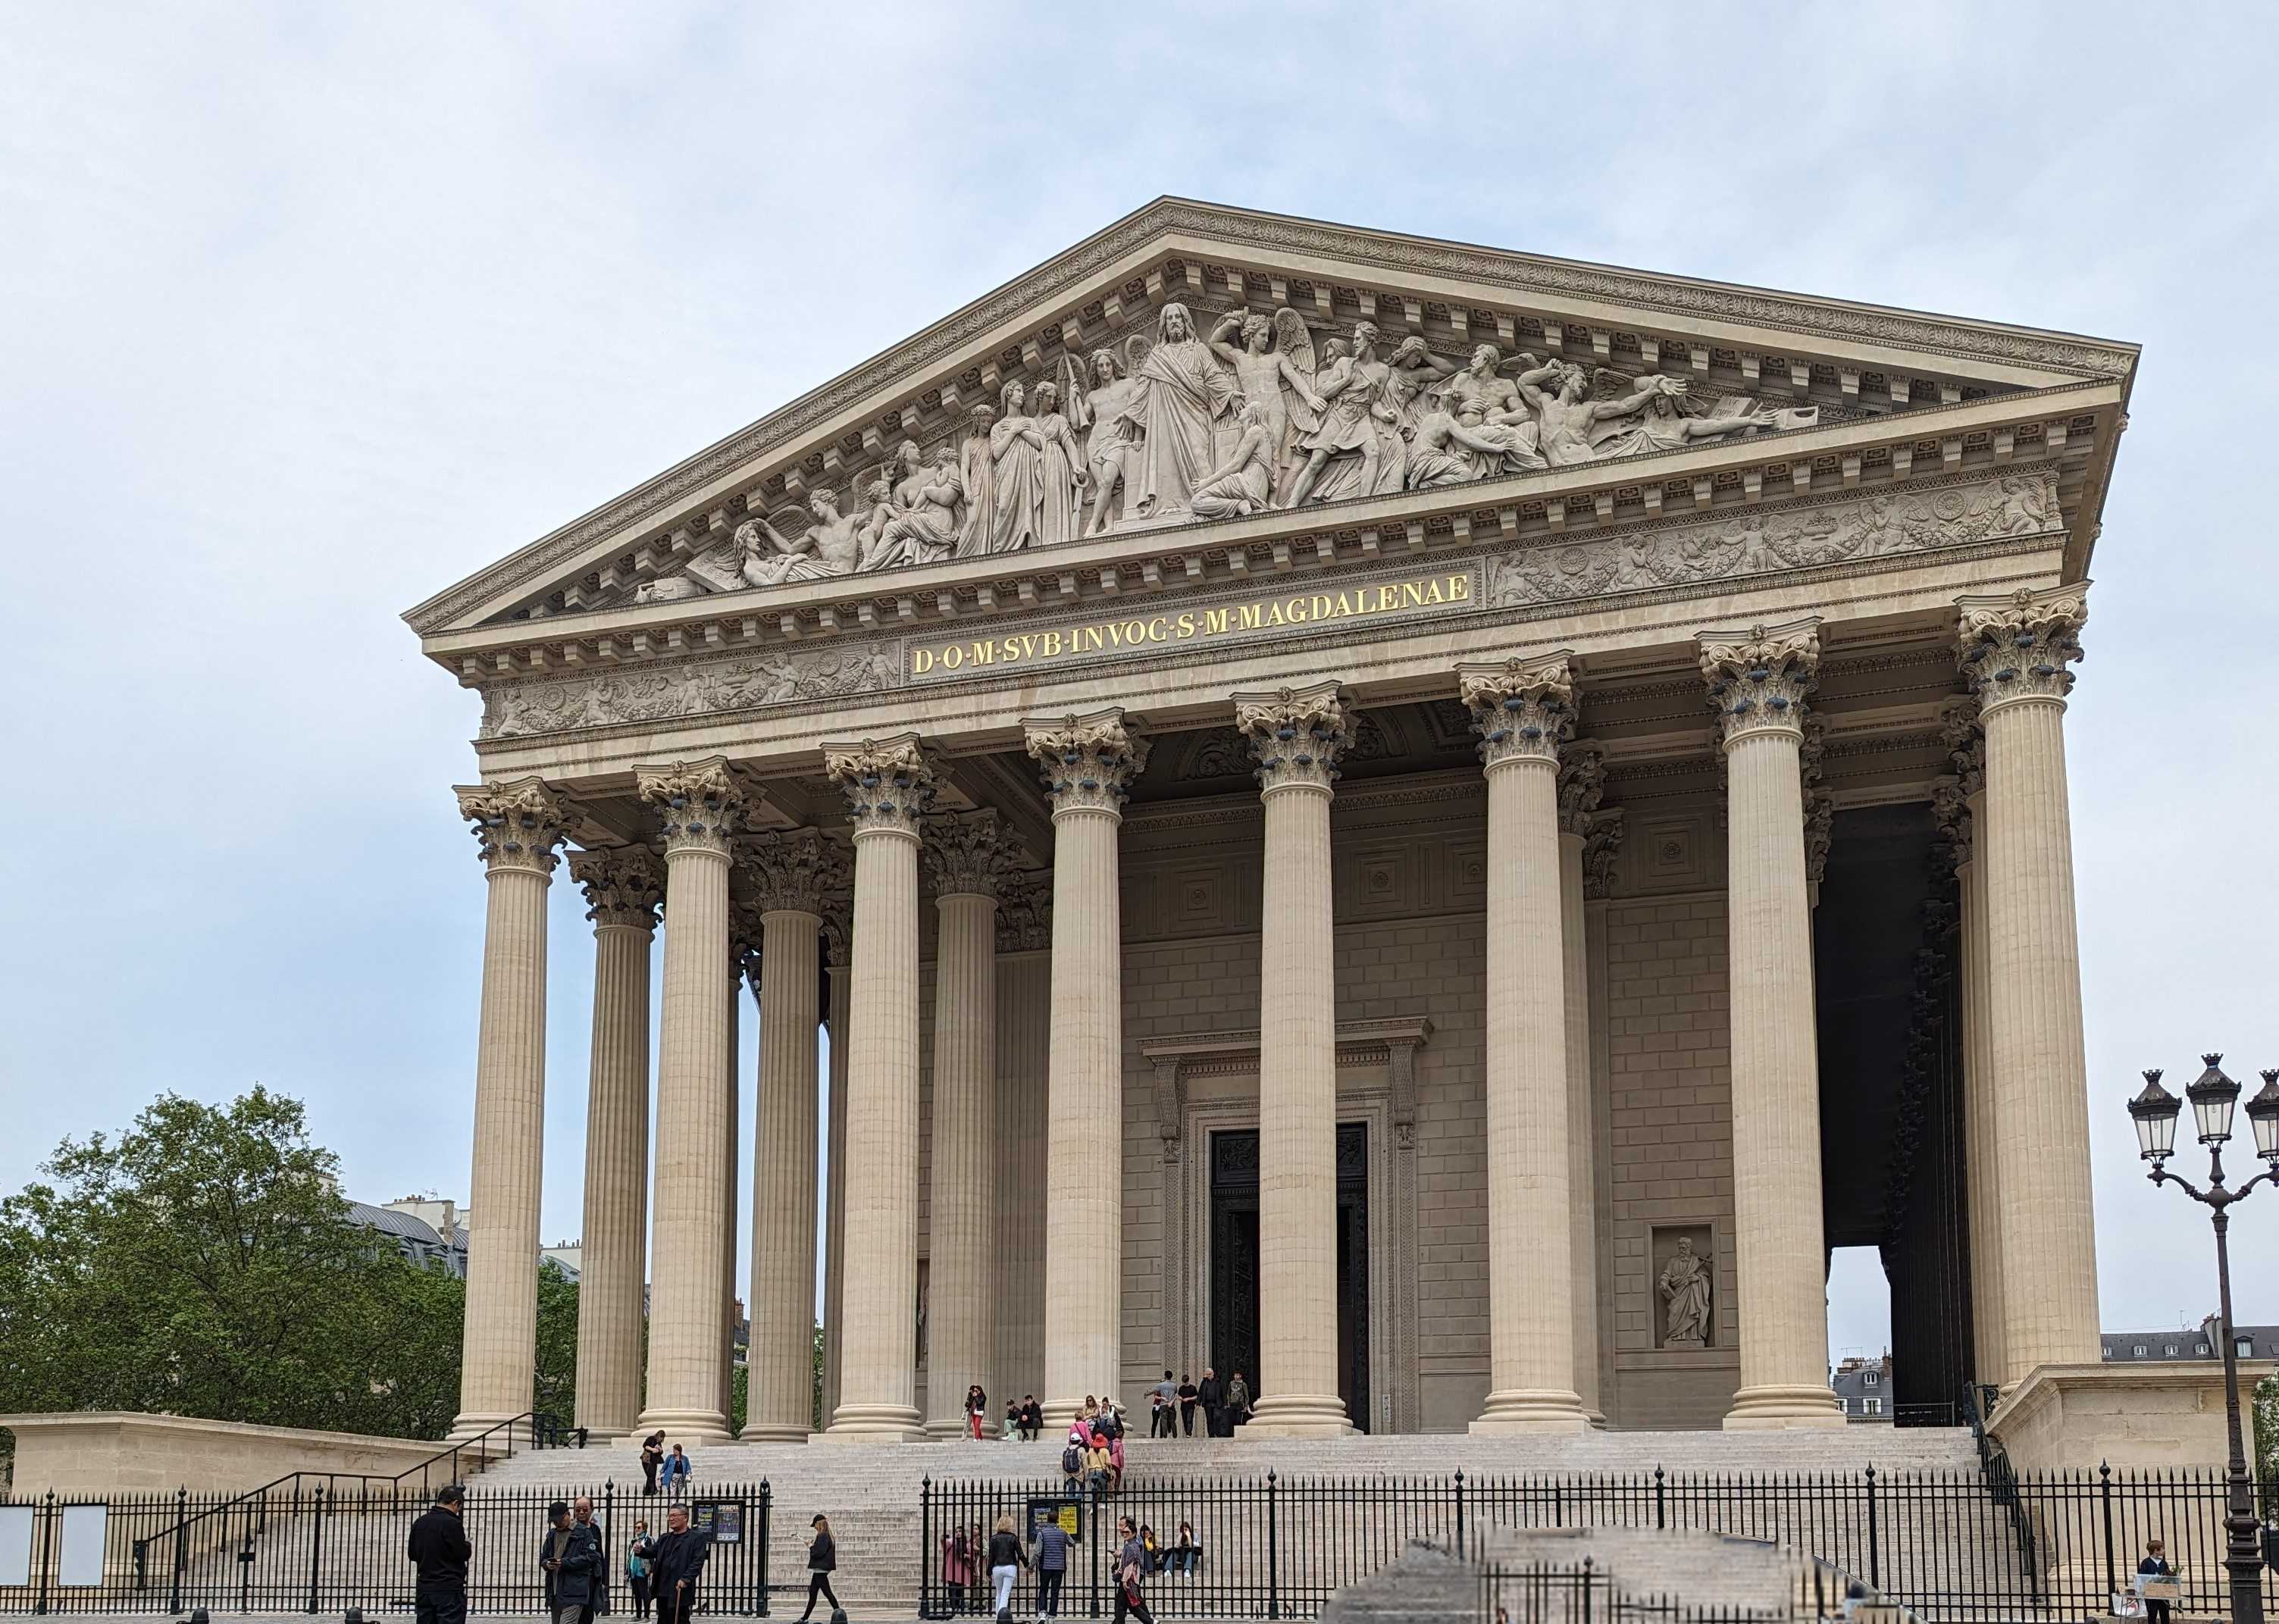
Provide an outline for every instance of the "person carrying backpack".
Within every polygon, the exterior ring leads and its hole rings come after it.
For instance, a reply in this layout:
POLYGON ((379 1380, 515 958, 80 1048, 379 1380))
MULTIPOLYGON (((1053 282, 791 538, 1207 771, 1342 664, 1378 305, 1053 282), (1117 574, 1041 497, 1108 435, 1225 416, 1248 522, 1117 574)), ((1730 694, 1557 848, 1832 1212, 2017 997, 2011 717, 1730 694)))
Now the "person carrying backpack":
POLYGON ((1072 1426, 1061 1457, 1061 1465, 1067 1488, 1073 1492, 1084 1487, 1082 1481, 1086 1469, 1088 1438, 1079 1422, 1072 1426))

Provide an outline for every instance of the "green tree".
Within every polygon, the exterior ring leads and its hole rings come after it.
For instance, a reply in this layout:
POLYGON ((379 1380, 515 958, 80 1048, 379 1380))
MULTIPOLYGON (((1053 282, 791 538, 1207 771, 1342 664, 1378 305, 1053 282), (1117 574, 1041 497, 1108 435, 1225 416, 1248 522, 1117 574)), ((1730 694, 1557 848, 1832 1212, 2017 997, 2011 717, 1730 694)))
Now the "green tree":
POLYGON ((2252 1469, 2260 1482, 2265 1516, 2279 1515, 2279 1372, 2267 1377, 2254 1389, 2251 1411, 2254 1436, 2252 1447, 2256 1456, 2252 1469))
POLYGON ((0 1205, 0 1410, 123 1409, 400 1436, 441 1436, 456 1408, 464 1291, 444 1270, 415 1268, 385 1239, 346 1221, 333 1155, 310 1142, 301 1104, 258 1087, 221 1107, 163 1094, 121 1135, 63 1142, 37 1182, 0 1205))
POLYGON ((536 1413, 565 1424, 574 1419, 579 1285, 558 1264, 544 1259, 539 1266, 534 1383, 532 1406, 536 1413))

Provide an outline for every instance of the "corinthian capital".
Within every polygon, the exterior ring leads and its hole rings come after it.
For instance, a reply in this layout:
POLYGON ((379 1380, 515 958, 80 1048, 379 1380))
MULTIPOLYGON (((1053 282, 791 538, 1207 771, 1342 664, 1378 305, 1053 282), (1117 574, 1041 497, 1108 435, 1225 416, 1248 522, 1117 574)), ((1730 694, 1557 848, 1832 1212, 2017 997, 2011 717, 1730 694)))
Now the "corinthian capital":
POLYGON ((1590 818, 1584 852, 1584 895, 1590 900, 1602 900, 1611 895, 1619 855, 1626 833, 1625 814, 1621 808, 1599 811, 1590 818))
POLYGON ((558 861, 556 849, 564 838, 568 816, 563 801, 535 776, 504 783, 454 786, 460 814, 471 822, 481 857, 490 871, 519 870, 550 876, 558 861))
POLYGON ((1953 865, 1958 868, 1971 862, 1974 823, 1961 781, 1952 775, 1934 779, 1930 787, 1930 803, 1940 841, 1948 849, 1953 865))
POLYGON ((1001 878, 1011 869, 1015 858, 1014 841, 1001 829, 996 811, 986 808, 964 814, 947 814, 927 819, 923 832, 922 855, 936 895, 978 895, 996 899, 1001 878))
POLYGON ((2009 594, 1964 597, 1959 600, 1958 658, 1967 681, 1978 696, 1982 715, 2005 703, 2028 700, 2062 703, 2075 682, 2068 664, 2083 656, 2077 633, 2087 620, 2086 582, 2039 591, 2022 588, 2009 594))
POLYGON ((1941 738, 1958 782, 1960 793, 1965 800, 1977 796, 1984 789, 1984 734, 1979 719, 1979 703, 1976 696, 1955 696, 1943 703, 1941 709, 1941 738))
POLYGON ((1327 791, 1338 776, 1338 764, 1354 738, 1355 714, 1344 703, 1339 685, 1334 680, 1304 688, 1235 693, 1236 728, 1246 739, 1257 766, 1255 770, 1263 795, 1297 786, 1327 791))
POLYGON ((1725 742, 1755 732, 1784 732, 1799 735, 1807 697, 1815 686, 1819 655, 1816 617, 1771 627, 1757 626, 1746 631, 1702 632, 1698 637, 1700 663, 1725 742))
POLYGON ((889 831, 917 839, 919 821, 937 793, 937 778, 916 732, 905 732, 883 740, 824 742, 825 775, 847 795, 856 837, 889 831))
POLYGON ((703 851, 727 857, 732 839, 746 811, 746 793, 723 756, 714 756, 690 762, 635 767, 640 799, 653 808, 658 819, 667 857, 683 851, 703 851))
POLYGON ((1125 724, 1121 708, 1110 708, 1082 716, 1024 719, 1027 751, 1040 767, 1046 792, 1056 816, 1064 812, 1086 811, 1120 814, 1121 805, 1148 758, 1150 744, 1125 724))
POLYGON ((765 831, 748 839, 739 849, 737 866, 754 908, 760 914, 782 911, 822 915, 826 895, 848 885, 848 866, 840 846, 819 830, 803 829, 785 832, 765 831))
POLYGON ((999 954, 1041 950, 1050 946, 1051 929, 1052 883, 1049 872, 1017 870, 1003 875, 999 881, 999 903, 996 919, 996 947, 999 954))
POLYGON ((1471 714, 1473 726, 1482 738, 1477 750, 1485 768, 1491 770, 1508 762, 1526 760, 1557 762, 1561 742, 1571 733, 1575 722, 1574 686, 1569 654, 1563 650, 1529 659, 1512 658, 1499 663, 1460 664, 1457 668, 1460 700, 1471 714))
POLYGON ((621 927, 653 931, 664 897, 664 870, 656 854, 645 845, 583 849, 570 854, 572 877, 582 886, 588 904, 587 918, 598 929, 621 927))

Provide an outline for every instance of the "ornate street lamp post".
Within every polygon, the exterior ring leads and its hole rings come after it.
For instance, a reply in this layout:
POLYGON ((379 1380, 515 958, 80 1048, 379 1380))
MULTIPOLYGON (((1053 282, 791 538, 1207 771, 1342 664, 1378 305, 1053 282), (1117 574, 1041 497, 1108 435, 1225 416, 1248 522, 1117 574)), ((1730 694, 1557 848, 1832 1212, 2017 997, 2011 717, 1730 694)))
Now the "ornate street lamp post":
POLYGON ((2221 1054, 2204 1054, 2205 1071, 2186 1089, 2200 1143, 2210 1149, 2211 1170, 2206 1191, 2166 1170, 2165 1161, 2173 1153, 2176 1125, 2184 1103, 2160 1086, 2160 1070, 2146 1070, 2145 1089, 2129 1102, 2143 1160, 2152 1162, 2151 1182, 2174 1184, 2212 1210, 2219 1275, 2221 1326, 2229 1434, 2227 1542, 2225 1566, 2230 1574, 2232 1624, 2263 1624, 2258 1528, 2244 1446, 2228 1256, 2229 1208, 2266 1182, 2279 1184, 2279 1069, 2261 1072, 2264 1086, 2246 1105, 2257 1153, 2268 1168, 2234 1191, 2226 1188, 2221 1156, 2231 1134, 2234 1109, 2243 1088, 2220 1069, 2221 1054))

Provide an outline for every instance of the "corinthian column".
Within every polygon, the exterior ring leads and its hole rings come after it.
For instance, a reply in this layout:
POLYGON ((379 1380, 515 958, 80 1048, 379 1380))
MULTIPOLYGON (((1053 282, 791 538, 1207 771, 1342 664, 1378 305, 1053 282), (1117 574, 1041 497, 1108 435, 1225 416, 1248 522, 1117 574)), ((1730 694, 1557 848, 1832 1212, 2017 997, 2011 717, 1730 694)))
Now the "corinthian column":
POLYGON ((1594 1427, 1606 1424, 1600 1398, 1594 1151, 1594 1113, 1590 1048, 1590 989, 1585 930, 1585 853, 1605 784, 1602 756, 1595 746, 1572 744, 1563 748, 1559 777, 1560 879, 1568 1110, 1569 1276, 1573 1316, 1574 1385, 1586 1417, 1594 1427))
POLYGON ((636 769, 640 793, 658 817, 666 860, 665 948, 659 1053, 652 1284, 646 1404, 637 1425, 692 1441, 718 1441, 729 1436, 722 1397, 727 1329, 723 1285, 727 1236, 722 1218, 733 1176, 725 1132, 733 1063, 730 1049, 733 986, 729 971, 730 841, 744 813, 744 794, 722 756, 690 763, 636 769))
POLYGON ((544 1085, 546 895, 566 821, 563 803, 534 776, 504 784, 457 787, 460 814, 472 822, 488 883, 475 1092, 473 1160, 468 1192, 472 1218, 464 1314, 461 1406, 452 1435, 463 1438, 530 1410, 533 1398, 544 1085))
POLYGON ((917 889, 919 820, 935 792, 934 774, 912 732, 883 740, 824 744, 825 771, 848 797, 854 830, 854 926, 847 1142, 849 1175, 844 1217, 846 1257, 860 1261, 844 1281, 840 1400, 825 1436, 849 1441, 898 1441, 923 1437, 915 1401, 919 1038, 917 889))
MULTIPOLYGON (((1459 667, 1460 697, 1472 716, 1488 783, 1485 1077, 1491 1390, 1473 1432, 1577 1432, 1588 1425, 1577 1388, 1575 1210, 1567 979, 1559 773, 1560 744, 1573 724, 1573 685, 1564 651, 1531 660, 1459 667)), ((1577 904, 1580 901, 1580 841, 1575 851, 1577 904)))
POLYGON ((2045 1362, 2095 1362, 2099 1352, 2082 1012, 2062 718, 2086 611, 2085 584, 1959 601, 1962 672, 1978 695, 1984 755, 1984 819, 1976 832, 1991 999, 1987 1044, 1994 1115, 2006 1385, 2045 1362))
POLYGON ((1976 723, 1977 701, 1973 698, 1954 700, 1945 709, 1945 737, 1956 773, 1933 783, 1932 810, 1941 837, 1953 854, 1958 896, 1966 1204, 1972 1311, 1974 1380, 1999 1383, 2005 1370, 1995 1109, 1987 1053, 1989 990, 1983 865, 1977 858, 1984 811, 1983 756, 1976 723))
POLYGON ((1339 1436, 1350 1430, 1337 1369, 1335 979, 1330 806, 1338 762, 1353 740, 1353 721, 1334 681, 1305 688, 1234 694, 1236 723, 1258 765, 1264 808, 1259 1076, 1260 1165, 1259 1220, 1260 1395, 1248 1432, 1256 1436, 1339 1436))
POLYGON ((1815 683, 1819 650, 1815 618, 1769 629, 1700 634, 1700 658, 1727 761, 1731 1108, 1741 1385, 1723 1424, 1729 1429, 1845 1425, 1843 1414, 1827 1383, 1826 1305, 1810 908, 1800 751, 1806 697, 1815 683))
POLYGON ((817 830, 759 835, 748 843, 740 864, 761 927, 761 1020, 748 1306, 750 1324, 746 1440, 803 1442, 811 1432, 817 1145, 818 971, 825 896, 845 883, 846 862, 837 845, 817 830))
POLYGON ((595 931, 595 954, 577 1351, 576 1424, 603 1438, 630 1434, 641 1406, 641 1352, 647 1255, 649 1074, 650 951, 664 891, 664 867, 648 846, 633 846, 578 851, 570 857, 572 877, 583 887, 595 931))
POLYGON ((1044 1414, 1047 1429, 1065 1429, 1086 1394, 1114 1393, 1121 1382, 1122 1138, 1100 1125, 1120 1122, 1123 1101, 1118 840, 1122 803, 1150 747, 1126 725, 1120 708, 1080 716, 1025 721, 1027 751, 1040 763, 1055 825, 1050 975, 1052 1007, 1048 1056, 1045 1277, 1052 1296, 1045 1322, 1044 1414))
MULTIPOLYGON (((1002 1283, 992 1264, 996 1126, 995 953, 997 886, 1011 854, 993 810, 928 820, 924 852, 940 915, 936 961, 931 1150, 928 1432, 942 1438, 963 1434, 965 1393, 990 1368, 994 1332, 994 1306, 1002 1283)), ((985 1431, 994 1435, 997 1428, 984 1416, 985 1431)))
POLYGON ((825 1427, 839 1406, 844 1325, 844 1252, 847 1161, 848 1042, 851 1018, 852 938, 851 884, 827 895, 822 937, 828 978, 830 1050, 825 1228, 824 1364, 820 1415, 825 1427))

